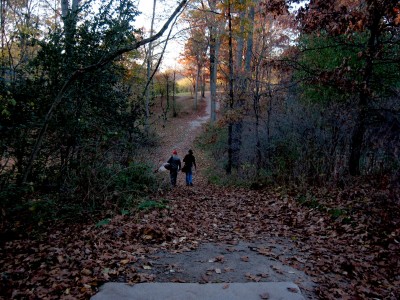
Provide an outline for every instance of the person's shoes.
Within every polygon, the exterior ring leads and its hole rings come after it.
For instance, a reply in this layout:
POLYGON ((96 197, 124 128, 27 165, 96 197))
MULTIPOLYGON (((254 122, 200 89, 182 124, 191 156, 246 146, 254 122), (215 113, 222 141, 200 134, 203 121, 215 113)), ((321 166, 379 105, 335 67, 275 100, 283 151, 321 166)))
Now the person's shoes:
POLYGON ((186 186, 189 186, 191 184, 187 183, 186 182, 186 186))
POLYGON ((191 186, 193 186, 193 183, 188 184, 191 186))

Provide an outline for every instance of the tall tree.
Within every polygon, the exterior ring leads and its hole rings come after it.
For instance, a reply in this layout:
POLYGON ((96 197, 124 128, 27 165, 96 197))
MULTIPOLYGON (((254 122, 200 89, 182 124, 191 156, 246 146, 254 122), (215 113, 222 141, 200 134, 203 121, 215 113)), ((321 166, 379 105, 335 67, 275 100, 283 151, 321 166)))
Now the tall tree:
POLYGON ((188 0, 182 0, 158 33, 155 34, 151 37, 138 41, 134 40, 129 42, 129 39, 120 45, 112 45, 116 47, 111 48, 109 52, 105 53, 95 62, 85 67, 81 67, 72 72, 62 85, 50 107, 43 121, 43 124, 32 150, 23 178, 23 182, 26 182, 30 173, 34 162, 38 154, 42 144, 44 136, 49 126, 49 122, 52 118, 54 113, 61 102, 65 94, 76 81, 84 75, 102 68, 108 65, 123 54, 137 49, 161 37, 163 33, 167 30, 170 24, 183 8, 186 4, 188 0))
MULTIPOLYGON (((228 77, 228 86, 229 92, 228 97, 229 109, 232 111, 234 107, 234 82, 233 47, 232 17, 231 10, 231 4, 230 0, 228 0, 227 9, 227 13, 226 11, 228 22, 228 58, 229 56, 228 63, 229 72, 228 77)), ((231 174, 233 165, 233 127, 234 125, 232 120, 229 120, 228 131, 228 161, 226 169, 227 174, 231 174)))
POLYGON ((203 16, 204 12, 204 3, 201 3, 202 7, 201 9, 195 9, 188 12, 186 17, 186 21, 189 25, 189 35, 187 40, 185 44, 185 50, 183 54, 186 57, 183 59, 194 64, 190 67, 194 67, 196 74, 194 82, 194 109, 197 110, 199 92, 202 88, 203 84, 203 71, 206 61, 206 54, 208 47, 208 40, 206 37, 206 31, 207 25, 203 16))
POLYGON ((235 69, 235 96, 234 107, 238 116, 235 121, 233 128, 233 140, 232 144, 233 148, 233 167, 238 168, 240 164, 240 153, 242 146, 243 123, 244 109, 249 95, 248 86, 248 82, 251 77, 250 69, 251 67, 254 22, 255 8, 255 1, 242 0, 235 4, 239 15, 238 26, 235 34, 236 46, 236 60, 234 65, 235 69))
POLYGON ((78 15, 80 7, 81 0, 72 0, 71 6, 69 0, 61 0, 61 8, 65 31, 65 50, 68 57, 72 59, 73 52, 73 48, 75 44, 75 37, 76 27, 78 19, 78 15))
MULTIPOLYGON (((151 41, 148 45, 147 58, 146 63, 148 64, 146 65, 147 71, 147 78, 148 84, 146 85, 145 98, 145 109, 146 113, 145 126, 146 131, 148 132, 149 128, 149 124, 150 112, 149 108, 150 104, 150 92, 151 78, 152 66, 152 62, 153 56, 152 58, 153 46, 151 41)), ((154 28, 154 22, 156 15, 156 0, 154 0, 153 3, 152 14, 150 30, 150 39, 153 35, 154 28)))
MULTIPOLYGON (((216 122, 216 115, 217 105, 216 107, 217 99, 217 87, 218 61, 220 45, 220 35, 221 22, 218 20, 222 19, 215 16, 220 13, 217 10, 217 0, 208 0, 209 12, 206 14, 208 27, 209 41, 209 57, 210 79, 210 106, 210 116, 211 122, 216 122)), ((205 5, 202 7, 206 7, 205 5)))
POLYGON ((7 3, 6 0, 0 0, 0 27, 1 33, 0 31, 1 37, 1 66, 2 68, 1 73, 4 77, 4 67, 5 45, 5 14, 7 7, 6 8, 7 3))
MULTIPOLYGON (((319 66, 319 70, 314 70, 310 73, 311 69, 307 72, 318 76, 320 85, 328 86, 330 90, 343 95, 358 95, 355 103, 354 126, 350 141, 350 151, 348 163, 348 168, 351 175, 361 175, 361 164, 363 147, 369 122, 377 114, 383 117, 382 112, 378 107, 380 101, 393 95, 394 87, 398 85, 399 54, 397 50, 399 46, 399 19, 400 3, 394 0, 342 1, 327 1, 327 2, 313 1, 304 9, 302 9, 300 16, 303 33, 312 35, 315 41, 324 39, 327 43, 320 49, 337 49, 336 55, 331 57, 330 63, 324 66, 319 66), (389 66, 385 70, 384 66, 389 66)), ((316 50, 307 52, 316 54, 316 50)))

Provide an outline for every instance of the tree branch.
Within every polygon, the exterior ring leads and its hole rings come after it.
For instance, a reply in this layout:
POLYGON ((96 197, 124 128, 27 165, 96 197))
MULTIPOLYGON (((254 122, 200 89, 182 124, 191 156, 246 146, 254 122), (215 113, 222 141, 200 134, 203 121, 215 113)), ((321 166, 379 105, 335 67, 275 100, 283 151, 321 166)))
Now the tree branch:
POLYGON ((83 75, 90 72, 100 69, 118 57, 123 54, 137 49, 140 47, 160 38, 168 28, 170 24, 180 12, 188 2, 188 0, 182 0, 178 6, 159 31, 158 33, 150 37, 137 42, 132 45, 123 47, 110 54, 95 64, 76 70, 66 81, 57 95, 45 117, 43 124, 31 153, 31 155, 23 176, 22 183, 26 183, 28 177, 32 169, 33 164, 39 152, 43 139, 48 127, 49 122, 52 117, 53 113, 59 104, 60 104, 63 97, 70 85, 83 75))

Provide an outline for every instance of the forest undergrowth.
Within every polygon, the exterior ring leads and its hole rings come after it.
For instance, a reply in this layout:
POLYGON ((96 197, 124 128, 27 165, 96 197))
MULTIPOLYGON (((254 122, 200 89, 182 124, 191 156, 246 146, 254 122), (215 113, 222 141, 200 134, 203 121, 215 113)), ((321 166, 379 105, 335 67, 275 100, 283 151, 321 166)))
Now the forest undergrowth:
POLYGON ((156 123, 161 140, 159 147, 147 151, 143 150, 138 159, 146 159, 155 164, 166 160, 174 148, 182 156, 191 147, 197 160, 198 170, 194 173, 194 187, 185 187, 183 174, 178 175, 178 186, 173 190, 162 188, 168 186, 168 173, 159 173, 160 187, 156 193, 152 194, 133 211, 122 211, 94 222, 90 220, 83 223, 51 226, 35 237, 2 241, 0 256, 1 274, 0 297, 4 299, 86 299, 98 291, 101 284, 108 281, 123 281, 132 284, 143 282, 157 281, 157 277, 145 273, 146 265, 137 268, 132 265, 145 255, 164 250, 173 253, 195 250, 201 243, 236 243, 240 241, 266 240, 270 237, 282 237, 294 242, 298 250, 291 256, 283 255, 271 249, 262 249, 260 255, 270 256, 311 276, 317 284, 312 294, 321 299, 400 299, 400 228, 399 193, 385 177, 354 179, 343 187, 328 186, 318 187, 281 186, 277 185, 252 189, 246 187, 218 186, 210 183, 206 176, 214 166, 208 154, 196 146, 195 137, 201 135, 201 126, 190 126, 193 120, 204 116, 207 102, 203 100, 198 113, 189 113, 170 119, 165 123, 156 123))

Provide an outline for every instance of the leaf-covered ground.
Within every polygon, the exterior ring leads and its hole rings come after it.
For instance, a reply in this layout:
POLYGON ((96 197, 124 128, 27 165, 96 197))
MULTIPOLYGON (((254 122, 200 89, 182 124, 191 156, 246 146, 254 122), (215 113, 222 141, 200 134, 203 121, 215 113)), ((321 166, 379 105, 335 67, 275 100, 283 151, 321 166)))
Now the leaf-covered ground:
MULTIPOLYGON (((159 202, 161 207, 131 214, 114 216, 109 223, 101 226, 92 223, 63 226, 48 229, 40 237, 2 242, 0 256, 1 274, 0 297, 7 299, 84 299, 92 296, 103 282, 121 280, 131 283, 157 281, 157 277, 148 274, 145 267, 138 268, 136 262, 144 256, 163 250, 173 253, 193 250, 203 243, 250 241, 274 239, 283 242, 290 241, 295 250, 284 255, 272 249, 263 249, 261 254, 271 256, 311 276, 316 284, 315 288, 309 295, 322 299, 400 299, 400 228, 399 195, 389 181, 355 182, 343 189, 325 187, 303 190, 276 188, 255 190, 212 186, 200 175, 207 161, 199 150, 194 149, 200 170, 195 174, 195 187, 184 186, 184 176, 180 173, 178 187, 171 191, 153 196, 159 202)), ((193 144, 193 139, 202 128, 190 125, 194 116, 187 116, 169 121, 173 129, 166 129, 164 146, 150 154, 153 160, 168 158, 171 149, 176 147, 182 156, 193 144)))

